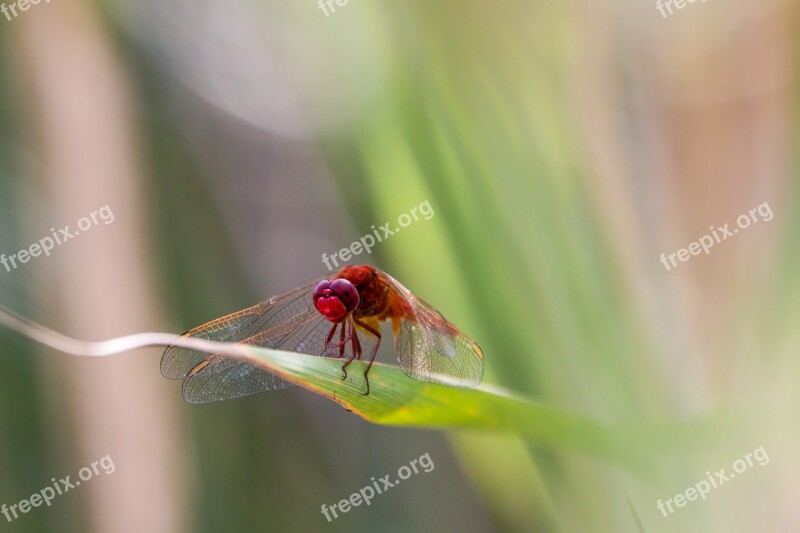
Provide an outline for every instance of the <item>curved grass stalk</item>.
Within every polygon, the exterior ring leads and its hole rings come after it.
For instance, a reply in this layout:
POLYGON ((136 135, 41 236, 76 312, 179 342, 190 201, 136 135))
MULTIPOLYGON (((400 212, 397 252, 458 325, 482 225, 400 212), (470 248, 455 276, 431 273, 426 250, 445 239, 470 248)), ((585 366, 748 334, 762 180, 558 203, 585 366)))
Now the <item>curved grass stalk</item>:
POLYGON ((558 410, 539 404, 496 386, 484 385, 474 389, 458 388, 414 381, 395 366, 376 363, 370 372, 371 392, 365 396, 366 385, 363 375, 367 364, 356 360, 350 365, 347 380, 342 379, 341 361, 326 358, 247 345, 181 337, 167 333, 140 333, 98 342, 87 342, 71 338, 22 317, 0 305, 0 323, 37 342, 68 354, 91 357, 103 357, 142 348, 176 345, 195 350, 224 355, 262 368, 284 379, 338 403, 349 411, 375 424, 443 429, 460 428, 506 432, 516 434, 534 446, 552 449, 573 449, 592 456, 605 458, 619 464, 641 467, 646 462, 640 451, 643 439, 632 438, 631 433, 607 426, 583 416, 558 410))

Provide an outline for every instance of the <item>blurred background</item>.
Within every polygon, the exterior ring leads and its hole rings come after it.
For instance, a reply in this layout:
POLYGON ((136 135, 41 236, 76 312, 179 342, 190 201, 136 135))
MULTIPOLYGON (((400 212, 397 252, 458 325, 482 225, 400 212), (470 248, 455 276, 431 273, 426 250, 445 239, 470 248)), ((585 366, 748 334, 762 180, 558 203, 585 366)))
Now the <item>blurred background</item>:
POLYGON ((668 456, 652 453, 648 472, 627 470, 567 450, 541 449, 510 435, 402 429, 370 425, 323 398, 295 389, 200 406, 183 403, 179 383, 162 379, 156 348, 101 360, 76 359, 42 348, 12 332, 0 331, 0 503, 11 505, 108 454, 117 468, 0 527, 13 531, 186 532, 251 531, 798 531, 798 443, 800 285, 798 281, 798 2, 788 0, 695 2, 664 17, 654 2, 402 1, 317 4, 315 0, 166 0, 48 0, 0 18, 0 253, 10 255, 107 205, 115 218, 14 269, 0 268, 0 303, 71 336, 94 341, 141 331, 179 332, 284 291, 327 270, 321 259, 427 200, 434 212, 350 263, 372 263, 390 273, 481 343, 487 360, 486 380, 557 408, 620 424, 671 424, 731 417, 735 431, 710 435, 707 448, 678 447, 668 456), (436 466, 329 523, 319 511, 426 452, 436 466), (655 505, 762 446, 770 461, 664 517, 655 505), (659 259, 767 201, 773 216, 668 271, 659 259))

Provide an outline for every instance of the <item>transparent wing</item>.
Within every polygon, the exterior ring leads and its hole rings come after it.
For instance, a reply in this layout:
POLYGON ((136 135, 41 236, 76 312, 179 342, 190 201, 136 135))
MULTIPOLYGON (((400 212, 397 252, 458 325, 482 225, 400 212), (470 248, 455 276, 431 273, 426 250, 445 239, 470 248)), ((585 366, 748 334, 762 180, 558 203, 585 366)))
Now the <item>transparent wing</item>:
POLYGON ((386 273, 378 271, 379 278, 393 288, 403 301, 401 316, 393 317, 394 350, 400 366, 407 375, 415 380, 455 386, 475 386, 481 382, 485 364, 483 351, 478 344, 445 319, 443 315, 425 301, 415 296, 405 287, 386 273))
POLYGON ((205 403, 241 397, 270 390, 284 389, 294 385, 282 379, 259 368, 216 355, 209 358, 208 363, 201 363, 193 373, 185 378, 182 388, 182 393, 185 400, 191 403, 205 403))
MULTIPOLYGON (((339 347, 335 346, 345 338, 342 334, 343 327, 337 328, 336 335, 326 344, 332 325, 313 307, 312 294, 314 285, 323 278, 310 280, 284 295, 270 299, 257 305, 220 318, 191 330, 184 335, 221 341, 238 342, 314 355, 350 358, 352 354, 352 344, 348 342, 339 347)), ((292 384, 264 370, 217 354, 213 355, 173 346, 165 351, 161 364, 162 374, 171 379, 183 379, 182 393, 187 402, 204 403, 240 397, 265 391, 288 388, 292 384)), ((357 331, 363 349, 374 346, 378 339, 366 331, 357 331)))
MULTIPOLYGON (((187 402, 202 403, 240 397, 265 391, 288 388, 292 384, 262 369, 218 355, 172 346, 164 352, 161 362, 162 375, 170 379, 183 379, 182 393, 187 402)), ((322 277, 305 282, 289 292, 199 326, 185 333, 183 337, 197 337, 224 342, 241 342, 268 347, 278 343, 298 324, 313 317, 309 311, 314 308, 310 304, 312 288, 322 277)))
MULTIPOLYGON (((294 385, 260 368, 218 355, 214 355, 206 359, 191 371, 184 380, 182 388, 183 397, 190 403, 204 403, 240 397, 270 390, 283 389, 294 385)), ((334 336, 326 343, 333 324, 325 319, 312 305, 306 304, 306 300, 310 301, 310 292, 307 298, 301 298, 283 310, 297 310, 288 324, 283 324, 278 334, 272 327, 243 341, 249 344, 295 352, 328 357, 340 357, 345 361, 353 356, 352 344, 341 332, 346 331, 343 324, 338 326, 334 336)), ((371 350, 379 340, 366 330, 356 330, 363 351, 371 350)))
MULTIPOLYGON (((297 313, 296 302, 306 297, 310 299, 314 284, 323 278, 317 278, 306 282, 283 295, 277 296, 253 306, 216 319, 187 331, 181 337, 196 337, 223 342, 244 342, 257 334, 264 333, 273 325, 290 322, 297 313)), ((210 354, 170 345, 165 351, 161 360, 161 372, 167 379, 184 379, 201 363, 210 358, 210 354)), ((300 312, 305 308, 300 307, 300 312)))

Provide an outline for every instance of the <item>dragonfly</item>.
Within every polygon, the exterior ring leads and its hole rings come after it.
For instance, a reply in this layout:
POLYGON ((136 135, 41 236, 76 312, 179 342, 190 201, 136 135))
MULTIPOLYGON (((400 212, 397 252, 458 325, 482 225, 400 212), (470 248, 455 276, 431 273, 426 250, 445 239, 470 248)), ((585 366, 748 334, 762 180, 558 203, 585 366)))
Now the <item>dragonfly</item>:
MULTIPOLYGON (((343 380, 347 378, 347 369, 354 360, 369 360, 364 374, 367 396, 369 392, 368 376, 382 339, 381 323, 391 323, 394 353, 403 372, 414 380, 458 387, 473 387, 481 382, 484 369, 484 353, 477 343, 444 318, 442 314, 385 272, 370 265, 344 266, 334 276, 313 278, 286 292, 250 307, 221 317, 189 330, 181 336, 245 344, 343 360, 343 380)), ((241 397, 271 390, 285 389, 295 385, 259 367, 217 354, 210 354, 173 345, 167 348, 161 359, 161 372, 166 378, 183 380, 182 395, 189 403, 205 403, 241 397)))

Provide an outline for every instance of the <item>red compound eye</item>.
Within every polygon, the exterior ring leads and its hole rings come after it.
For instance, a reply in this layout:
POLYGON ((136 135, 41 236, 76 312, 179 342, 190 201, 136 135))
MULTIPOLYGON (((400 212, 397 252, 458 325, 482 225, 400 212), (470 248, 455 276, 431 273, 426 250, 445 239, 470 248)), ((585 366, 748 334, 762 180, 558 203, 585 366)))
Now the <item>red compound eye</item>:
POLYGON ((320 313, 328 320, 332 322, 339 322, 350 312, 357 308, 360 301, 358 292, 354 286, 346 279, 337 279, 332 282, 325 280, 319 282, 315 287, 313 293, 313 298, 315 306, 320 313))
POLYGON ((330 283, 326 280, 318 282, 313 291, 313 301, 316 302, 320 298, 324 296, 330 295, 332 291, 330 289, 330 283))
POLYGON ((349 280, 339 278, 330 283, 330 287, 334 294, 339 297, 339 298, 345 306, 348 312, 355 310, 358 306, 360 302, 360 297, 358 292, 354 285, 349 280))

